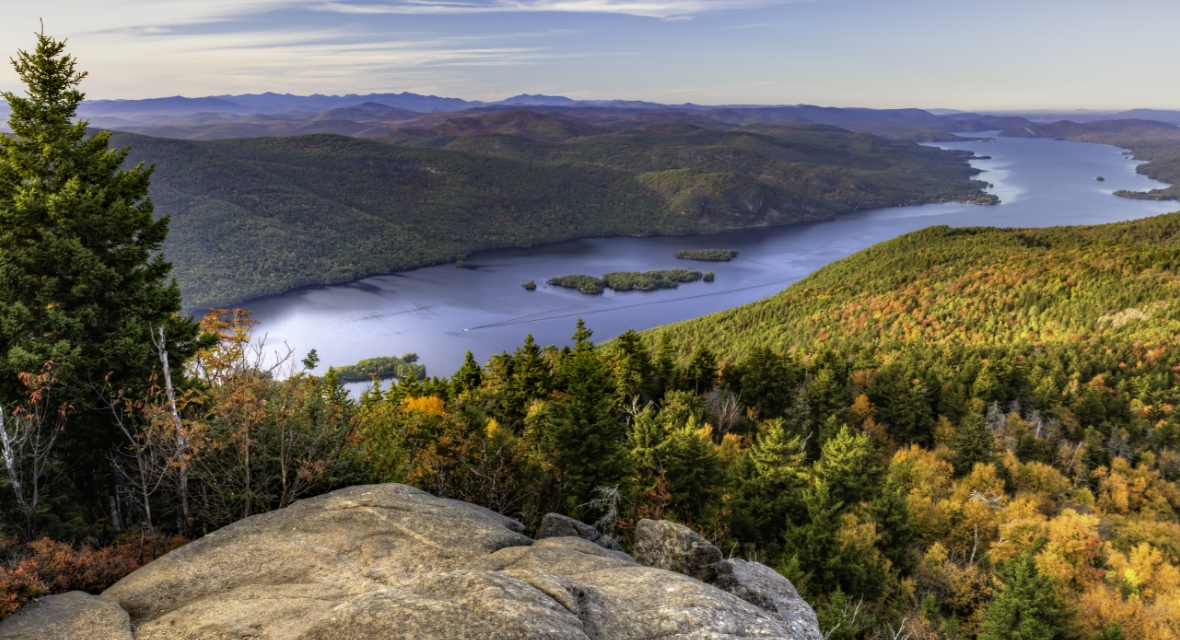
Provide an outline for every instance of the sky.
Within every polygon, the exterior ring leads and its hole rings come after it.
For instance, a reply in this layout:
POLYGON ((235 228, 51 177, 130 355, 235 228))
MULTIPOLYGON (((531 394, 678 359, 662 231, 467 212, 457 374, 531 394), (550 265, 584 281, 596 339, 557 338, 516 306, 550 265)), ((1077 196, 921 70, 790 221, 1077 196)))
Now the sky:
MULTIPOLYGON (((563 95, 578 99, 620 99, 703 104, 815 104, 831 106, 950 108, 967 110, 1180 108, 1180 59, 1174 50, 1180 7, 1178 0, 227 0, 1 0, 0 49, 7 56, 32 46, 42 18, 48 35, 69 40, 69 49, 90 74, 82 87, 92 99, 262 93, 325 94, 411 92, 492 102, 522 93, 563 95)), ((7 66, 0 70, 0 90, 18 90, 16 74, 7 66)))

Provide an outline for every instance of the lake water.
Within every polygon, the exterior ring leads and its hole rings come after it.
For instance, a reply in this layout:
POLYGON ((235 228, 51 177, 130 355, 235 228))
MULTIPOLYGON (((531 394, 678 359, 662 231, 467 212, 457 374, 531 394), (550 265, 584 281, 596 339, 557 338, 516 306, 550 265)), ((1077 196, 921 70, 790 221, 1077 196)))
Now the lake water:
POLYGON ((450 375, 460 366, 468 349, 482 364, 493 354, 516 348, 529 332, 542 344, 566 344, 581 316, 600 342, 633 328, 640 330, 720 311, 770 296, 824 265, 879 242, 931 225, 1025 227, 1106 223, 1151 216, 1180 208, 1177 203, 1128 200, 1111 195, 1117 189, 1145 190, 1165 186, 1135 173, 1137 163, 1112 146, 1040 139, 998 138, 939 144, 943 148, 966 149, 992 159, 971 161, 1002 201, 998 206, 954 204, 913 206, 859 212, 826 222, 736 230, 708 236, 585 239, 525 249, 487 251, 471 255, 463 268, 445 265, 368 278, 342 285, 311 288, 246 303, 271 343, 286 341, 301 356, 314 347, 321 358, 321 366, 351 364, 365 358, 417 352, 431 375, 450 375), (586 295, 574 290, 544 285, 547 278, 575 274, 601 275, 613 271, 640 271, 686 267, 716 273, 715 283, 687 283, 674 290, 586 295), (677 250, 707 248, 736 249, 741 254, 728 264, 675 260, 677 250), (520 286, 531 280, 538 282, 537 291, 527 291, 520 286))

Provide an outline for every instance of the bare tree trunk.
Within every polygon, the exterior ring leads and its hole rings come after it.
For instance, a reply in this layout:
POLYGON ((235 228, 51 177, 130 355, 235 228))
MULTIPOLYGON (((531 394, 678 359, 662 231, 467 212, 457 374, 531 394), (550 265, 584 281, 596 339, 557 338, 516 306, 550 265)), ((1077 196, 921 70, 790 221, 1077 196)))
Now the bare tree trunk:
POLYGON ((17 468, 17 459, 23 446, 23 439, 18 435, 9 435, 5 421, 3 409, 0 406, 0 445, 11 484, 19 506, 25 518, 26 535, 30 541, 34 533, 34 525, 32 519, 34 515, 24 497, 20 474, 17 468))
POLYGON ((166 346, 164 329, 161 325, 158 329, 158 341, 156 345, 162 365, 165 390, 176 432, 177 448, 175 456, 178 476, 177 481, 177 488, 180 500, 183 520, 182 533, 187 534, 191 523, 188 489, 187 462, 185 458, 188 451, 189 445, 177 407, 166 346))

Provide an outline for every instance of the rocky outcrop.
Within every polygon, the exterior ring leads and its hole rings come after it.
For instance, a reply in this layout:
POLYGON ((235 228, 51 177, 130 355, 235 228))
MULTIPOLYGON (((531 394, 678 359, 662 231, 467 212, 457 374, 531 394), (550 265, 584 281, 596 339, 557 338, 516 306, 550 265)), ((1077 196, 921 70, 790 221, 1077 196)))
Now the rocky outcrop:
POLYGON ((802 599, 792 583, 772 568, 762 564, 739 559, 727 560, 731 566, 734 579, 751 597, 770 602, 770 608, 781 616, 792 632, 792 637, 810 640, 822 640, 823 636, 820 631, 817 617, 811 606, 802 599))
POLYGON ((684 574, 713 585, 754 605, 777 614, 791 631, 788 637, 812 640, 822 640, 815 611, 802 599, 790 581, 771 568, 759 563, 736 559, 725 559, 718 548, 690 529, 677 523, 644 519, 636 527, 633 551, 635 560, 641 564, 684 574))
POLYGON ((77 640, 83 638, 94 638, 104 640, 133 640, 128 614, 114 601, 78 591, 56 595, 46 596, 23 608, 15 615, 0 623, 0 640, 77 640))
POLYGON ((594 527, 564 515, 549 513, 544 516, 535 536, 538 540, 546 538, 570 536, 585 539, 607 549, 617 551, 623 551, 622 547, 611 537, 601 533, 594 527))
POLYGON ((587 540, 582 535, 547 537, 533 542, 516 521, 473 505, 439 498, 404 485, 357 486, 300 502, 282 510, 248 518, 195 541, 130 574, 99 597, 69 594, 59 607, 49 598, 0 623, 0 638, 19 638, 30 623, 71 630, 65 637, 114 639, 269 638, 344 640, 376 638, 475 639, 804 638, 777 611, 765 609, 687 575, 638 564, 629 556, 587 540))

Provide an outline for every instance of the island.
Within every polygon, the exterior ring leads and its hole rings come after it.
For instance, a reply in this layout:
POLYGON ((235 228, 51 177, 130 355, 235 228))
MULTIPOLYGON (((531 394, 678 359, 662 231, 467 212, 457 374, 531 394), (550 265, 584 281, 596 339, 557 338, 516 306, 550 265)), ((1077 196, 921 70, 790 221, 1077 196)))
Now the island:
POLYGON ((676 258, 681 259, 716 262, 727 262, 737 257, 739 252, 735 250, 707 249, 701 250, 690 250, 680 251, 675 254, 676 258))
POLYGON ((529 291, 535 291, 537 287, 535 281, 530 281, 522 285, 523 288, 529 291))
POLYGON ((600 278, 584 275, 573 275, 551 278, 546 282, 551 285, 576 289, 585 294, 600 294, 607 288, 617 291, 627 291, 634 290, 649 291, 665 288, 676 288, 681 283, 702 280, 702 272, 683 269, 672 269, 641 272, 615 272, 609 273, 600 278))
POLYGON ((400 357, 379 357, 361 360, 357 364, 334 368, 340 380, 347 382, 365 382, 375 378, 395 378, 400 380, 412 378, 421 379, 426 376, 426 368, 424 364, 418 364, 418 356, 414 353, 407 353, 400 357))

